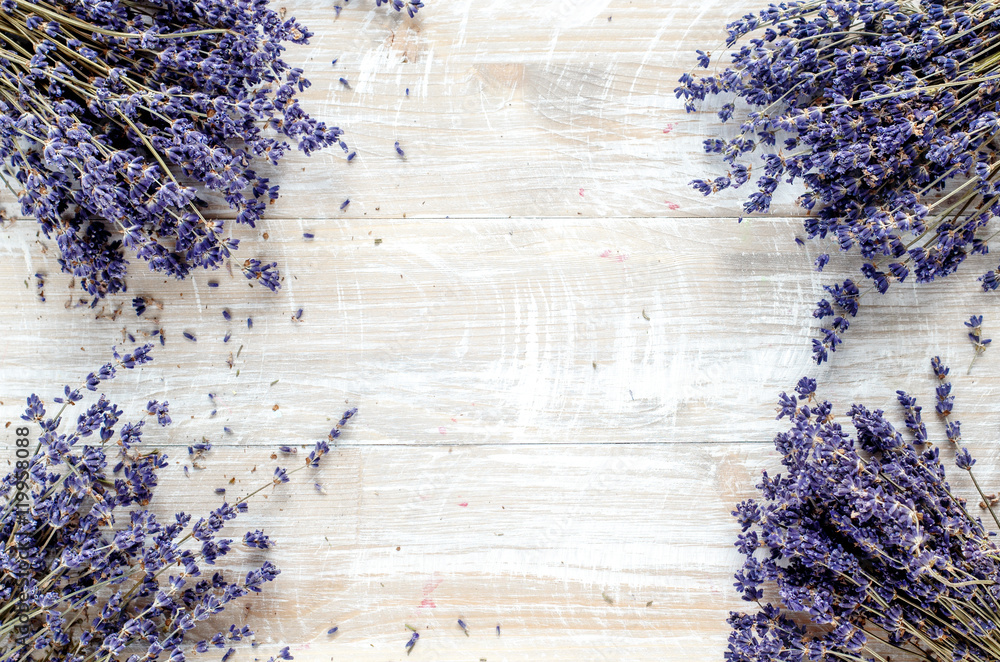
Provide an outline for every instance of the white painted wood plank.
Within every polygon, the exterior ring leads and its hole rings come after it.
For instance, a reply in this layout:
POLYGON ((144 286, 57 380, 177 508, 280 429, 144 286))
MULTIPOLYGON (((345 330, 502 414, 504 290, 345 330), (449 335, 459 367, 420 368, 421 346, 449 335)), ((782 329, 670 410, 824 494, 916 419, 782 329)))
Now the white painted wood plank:
MULTIPOLYGON (((169 399, 179 414, 176 432, 182 439, 221 436, 224 425, 234 430, 232 442, 268 445, 283 435, 306 440, 323 434, 348 404, 362 408, 356 439, 368 444, 720 442, 770 439, 775 397, 806 373, 840 392, 891 405, 896 388, 923 389, 930 356, 940 353, 962 373, 974 353, 962 323, 971 313, 986 315, 986 337, 997 320, 997 297, 979 292, 974 277, 988 267, 987 258, 973 258, 953 277, 927 286, 901 285, 884 297, 869 293, 840 353, 819 369, 811 364, 812 308, 826 284, 851 273, 852 260, 838 255, 822 275, 811 271, 812 250, 793 243, 797 220, 687 222, 676 220, 472 220, 440 221, 285 221, 260 245, 283 266, 285 287, 275 295, 218 271, 219 288, 207 288, 204 275, 181 284, 139 275, 127 296, 110 299, 100 320, 88 308, 66 309, 71 296, 50 252, 43 255, 30 222, 19 222, 3 230, 0 285, 8 293, 0 333, 5 340, 0 358, 0 412, 12 417, 32 388, 82 376, 104 361, 113 342, 121 344, 123 328, 139 338, 160 326, 168 338, 137 396, 169 399), (152 292, 167 304, 136 320, 129 297, 152 292), (50 273, 43 304, 25 274, 50 273), (124 311, 113 321, 108 311, 117 305, 124 311), (302 238, 303 229, 317 233, 313 241, 302 238), (223 320, 222 309, 232 310, 233 322, 223 320), (301 307, 302 321, 290 318, 301 307)), ((978 363, 957 407, 973 428, 990 415, 1000 366, 990 351, 978 363)))
MULTIPOLYGON (((687 186, 691 178, 724 174, 724 165, 703 153, 702 140, 718 133, 732 134, 737 127, 721 127, 712 108, 690 115, 673 93, 681 74, 693 69, 695 49, 722 49, 725 23, 759 7, 752 2, 650 3, 560 0, 513 7, 507 2, 447 2, 427 8, 414 19, 385 14, 370 5, 348 6, 336 21, 325 3, 291 2, 285 6, 318 34, 310 47, 289 52, 290 59, 299 56, 315 86, 304 96, 313 112, 343 127, 360 157, 346 168, 337 154, 317 155, 323 167, 291 159, 281 180, 289 193, 327 194, 310 200, 294 195, 272 208, 275 215, 337 217, 339 201, 351 198, 349 214, 386 217, 413 216, 739 216, 741 195, 734 193, 706 199, 687 186), (399 139, 407 158, 399 159, 392 146, 399 139), (338 82, 342 75, 352 84, 349 91, 338 82), (331 53, 339 58, 336 68, 329 66, 331 53)), ((774 213, 799 214, 790 192, 778 192, 774 213)))
MULTIPOLYGON (((339 124, 360 156, 349 165, 336 153, 288 158, 272 175, 286 193, 257 232, 242 230, 243 254, 278 259, 287 280, 278 295, 251 289, 222 273, 182 283, 165 283, 136 268, 129 295, 152 293, 167 304, 136 321, 125 297, 112 298, 102 312, 73 307, 49 243, 38 243, 32 220, 0 227, 0 421, 15 421, 27 393, 51 394, 105 361, 110 343, 162 326, 168 339, 151 368, 124 376, 108 389, 131 412, 153 397, 170 400, 177 424, 155 441, 180 460, 188 443, 207 435, 216 445, 206 470, 187 480, 175 465, 164 480, 159 507, 204 511, 216 501, 211 489, 264 464, 279 443, 305 443, 322 437, 347 405, 362 410, 320 477, 329 494, 319 495, 307 480, 257 504, 244 526, 269 528, 283 543, 274 555, 284 570, 276 586, 250 605, 262 647, 236 655, 231 662, 265 659, 286 644, 300 660, 712 660, 723 655, 728 610, 741 605, 729 587, 736 564, 731 506, 751 493, 761 467, 774 467, 772 401, 804 372, 820 378, 822 390, 843 407, 851 400, 892 408, 895 388, 906 388, 931 403, 927 359, 938 352, 955 368, 956 412, 991 491, 1000 479, 994 402, 1000 367, 991 350, 964 376, 972 351, 960 322, 973 313, 986 315, 986 336, 997 317, 996 298, 976 291, 975 277, 992 264, 976 257, 956 276, 929 286, 898 285, 889 297, 869 296, 842 352, 820 370, 809 365, 810 311, 824 284, 854 273, 857 263, 839 255, 821 276, 809 270, 819 246, 795 246, 800 221, 783 217, 736 224, 740 195, 704 199, 686 186, 691 178, 723 170, 701 151, 701 139, 720 129, 710 111, 687 115, 671 92, 695 49, 718 42, 724 22, 759 6, 753 3, 549 2, 515 6, 493 0, 433 3, 412 21, 354 2, 334 21, 333 1, 284 3, 318 33, 311 46, 287 53, 315 82, 304 101, 313 114, 339 124), (47 273, 46 303, 38 301, 31 275, 47 273), (424 635, 407 659, 405 623, 424 635), (458 631, 459 616, 471 624, 470 638, 458 631)), ((798 213, 787 193, 774 210, 789 217, 798 213)))
MULTIPOLYGON (((292 482, 253 502, 250 512, 229 526, 234 538, 248 528, 262 528, 279 542, 270 553, 235 551, 221 568, 239 574, 268 557, 283 569, 276 582, 236 611, 257 625, 259 648, 239 650, 236 660, 265 659, 287 645, 298 662, 437 660, 720 660, 728 632, 725 619, 730 610, 746 608, 730 586, 740 559, 732 545, 739 528, 729 513, 736 501, 753 496, 760 470, 781 468, 770 444, 725 444, 606 446, 570 444, 565 446, 341 447, 328 456, 320 470, 300 472, 292 482), (422 637, 409 658, 404 652, 410 624, 422 637), (464 636, 457 624, 458 617, 470 625, 470 637, 464 636), (320 482, 328 493, 317 493, 312 483, 320 482), (334 637, 325 633, 334 625, 341 629, 334 637)), ((223 445, 208 453, 203 469, 186 477, 176 464, 165 470, 156 507, 162 514, 178 509, 201 515, 220 501, 213 488, 226 485, 230 495, 244 494, 270 479, 272 451, 223 445)), ((983 469, 978 476, 992 491, 1000 478, 1000 452, 987 438, 972 442, 983 469)), ((971 486, 952 470, 955 494, 971 496, 971 486)))
POLYGON ((725 611, 736 604, 727 588, 736 557, 728 542, 736 530, 720 500, 706 507, 697 500, 713 489, 733 493, 732 480, 757 470, 760 445, 718 447, 680 460, 675 452, 657 447, 599 447, 571 445, 568 449, 488 447, 344 449, 322 473, 329 495, 318 495, 309 484, 254 508, 257 513, 282 504, 305 516, 295 523, 281 515, 268 518, 279 532, 295 540, 294 549, 281 548, 290 568, 265 604, 279 614, 300 613, 298 622, 282 618, 281 644, 297 643, 296 659, 404 660, 405 622, 423 633, 411 659, 566 660, 679 659, 682 653, 710 660, 725 640, 725 611), (330 643, 324 631, 335 623, 342 632, 330 643), (469 638, 457 628, 458 617, 470 624, 469 638))

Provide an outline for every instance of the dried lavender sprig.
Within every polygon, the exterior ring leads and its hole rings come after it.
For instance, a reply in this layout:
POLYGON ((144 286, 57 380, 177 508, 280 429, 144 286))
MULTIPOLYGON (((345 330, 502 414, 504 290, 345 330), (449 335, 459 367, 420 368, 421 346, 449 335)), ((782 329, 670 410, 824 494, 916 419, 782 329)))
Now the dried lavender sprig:
MULTIPOLYGON (((242 596, 259 591, 280 572, 270 561, 231 582, 221 571, 201 575, 229 552, 232 541, 223 537, 224 524, 246 511, 253 492, 232 503, 225 503, 198 521, 181 512, 164 523, 146 507, 155 494, 158 470, 168 466, 165 454, 142 450, 143 422, 121 423, 123 412, 103 396, 79 416, 75 426, 63 431, 62 412, 83 400, 82 390, 67 386, 62 397, 53 399, 63 407, 51 418, 40 398, 32 395, 22 419, 41 429, 35 454, 26 454, 31 430, 27 425, 16 428, 19 460, 12 471, 0 480, 0 495, 5 501, 0 532, 9 543, 0 548, 0 561, 6 570, 0 584, 0 659, 10 662, 38 659, 77 662, 117 659, 123 651, 139 647, 150 661, 165 653, 174 661, 212 646, 224 648, 253 634, 249 627, 233 625, 209 638, 193 642, 188 633, 203 620, 211 628, 210 619, 242 596)), ((117 374, 118 368, 130 369, 150 362, 148 345, 124 355, 114 352, 114 361, 88 376, 85 385, 90 391, 117 374)), ((251 548, 268 549, 272 542, 261 530, 245 533, 242 543, 251 548)), ((162 425, 170 425, 167 402, 150 401, 145 409, 162 425)), ((316 465, 329 448, 324 439, 298 470, 316 465)), ((276 657, 292 660, 286 648, 276 657)))
MULTIPOLYGON (((768 211, 773 194, 782 184, 801 179, 807 191, 797 202, 810 213, 804 224, 809 238, 833 237, 844 251, 857 247, 864 261, 860 272, 880 293, 911 275, 920 283, 951 274, 970 253, 986 253, 989 238, 983 235, 984 225, 1000 211, 1000 165, 993 140, 1000 123, 995 107, 1000 99, 1000 10, 994 4, 968 0, 935 3, 923 0, 914 3, 823 1, 782 3, 729 24, 727 46, 738 46, 730 65, 720 72, 699 77, 685 73, 676 92, 693 111, 697 102, 717 95, 734 96, 750 106, 736 138, 706 140, 706 151, 720 154, 730 167, 727 175, 692 183, 706 195, 749 182, 753 168, 740 159, 761 147, 762 171, 743 209, 747 213, 768 211), (960 182, 956 188, 944 190, 951 179, 960 182)), ((830 296, 818 302, 814 316, 833 321, 813 343, 814 357, 821 364, 837 348, 857 311, 860 292, 852 279, 826 288, 830 296)), ((1000 267, 981 277, 984 290, 1000 287, 1000 267)), ((727 99, 718 115, 725 122, 736 113, 736 105, 727 99)), ((711 55, 698 50, 700 67, 710 67, 711 55)))
MULTIPOLYGON (((340 141, 341 131, 307 116, 296 95, 310 85, 301 71, 280 59, 286 43, 306 44, 312 33, 293 19, 284 19, 264 1, 231 3, 226 0, 154 0, 145 4, 115 0, 87 4, 72 0, 8 0, 0 4, 0 171, 21 202, 22 213, 36 217, 46 235, 57 240, 62 268, 78 277, 94 303, 109 293, 125 291, 126 249, 154 270, 183 279, 195 268, 215 269, 233 257, 239 241, 227 236, 225 219, 206 219, 199 196, 210 191, 222 196, 240 224, 255 225, 279 190, 253 168, 258 159, 277 164, 293 143, 306 154, 340 141)), ((249 258, 236 264, 247 277, 273 290, 280 286, 276 265, 249 258)))
MULTIPOLYGON (((856 432, 853 436, 841 427, 830 403, 816 399, 816 380, 802 378, 791 395, 780 395, 778 419, 789 417, 791 428, 774 439, 787 474, 773 477, 763 473, 759 499, 741 502, 734 513, 743 528, 736 545, 746 560, 736 576, 736 587, 746 600, 759 604, 758 613, 732 612, 729 621, 732 627, 726 659, 735 662, 826 659, 883 661, 886 646, 898 657, 937 660, 993 660, 1000 652, 995 615, 1000 602, 1000 551, 980 519, 972 516, 947 484, 938 449, 927 443, 914 399, 899 392, 909 426, 915 433, 914 443, 907 443, 880 411, 855 405, 846 412, 856 432), (778 603, 764 603, 765 583, 776 586, 778 603), (820 628, 804 627, 804 619, 820 628)), ((974 461, 966 448, 955 449, 956 466, 968 473, 986 502, 972 469, 974 461)), ((946 418, 954 404, 949 384, 938 392, 939 413, 946 418)), ((938 358, 931 363, 940 385, 946 385, 948 368, 938 358)))
POLYGON ((968 369, 967 374, 971 374, 971 369, 977 357, 986 351, 987 346, 991 343, 991 339, 986 339, 982 338, 982 325, 983 317, 974 315, 964 324, 970 329, 968 336, 974 347, 974 355, 968 369))

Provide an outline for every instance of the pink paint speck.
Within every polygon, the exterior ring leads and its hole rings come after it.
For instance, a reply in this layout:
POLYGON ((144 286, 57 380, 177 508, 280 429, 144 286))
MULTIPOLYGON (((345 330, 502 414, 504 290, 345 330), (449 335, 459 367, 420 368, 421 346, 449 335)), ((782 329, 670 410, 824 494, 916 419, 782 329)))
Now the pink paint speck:
POLYGON ((585 189, 581 188, 579 190, 579 195, 582 197, 584 197, 584 190, 585 189))
POLYGON ((623 262, 627 260, 629 256, 626 254, 613 254, 611 250, 606 250, 599 254, 599 257, 604 258, 609 258, 613 257, 618 262, 623 262))
POLYGON ((441 584, 442 580, 438 579, 426 582, 423 588, 423 598, 420 604, 421 607, 432 608, 436 608, 436 605, 433 600, 428 596, 441 584))
POLYGON ((673 131, 675 127, 673 123, 668 123, 663 130, 663 134, 668 134, 673 131))
POLYGON ((671 210, 676 210, 680 208, 680 205, 671 201, 667 200, 666 199, 665 203, 668 209, 671 210))
POLYGON ((469 503, 467 502, 460 502, 458 505, 461 507, 468 507, 469 503))
POLYGON ((452 422, 456 422, 457 424, 457 419, 453 418, 451 418, 452 422))
POLYGON ((438 429, 439 433, 443 435, 446 434, 446 428, 444 427, 439 427, 438 429))

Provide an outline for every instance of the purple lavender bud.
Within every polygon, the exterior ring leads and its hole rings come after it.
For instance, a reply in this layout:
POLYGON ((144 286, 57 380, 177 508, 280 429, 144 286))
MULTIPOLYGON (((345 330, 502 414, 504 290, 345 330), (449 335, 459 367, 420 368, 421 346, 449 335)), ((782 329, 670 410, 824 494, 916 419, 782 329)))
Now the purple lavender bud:
POLYGON ((956 459, 955 457, 956 464, 960 469, 967 470, 971 470, 971 467, 975 464, 976 460, 972 458, 967 448, 962 447, 956 454, 956 459))
POLYGON ((158 424, 164 427, 171 423, 171 419, 168 414, 169 403, 165 401, 161 403, 155 400, 150 400, 147 405, 147 413, 156 416, 158 424))
POLYGON ((273 546, 273 543, 269 537, 259 530, 248 532, 244 535, 243 541, 246 546, 259 549, 268 549, 273 546))
MULTIPOLYGON (((312 36, 307 28, 267 4, 243 12, 164 5, 153 12, 132 2, 74 8, 71 28, 59 11, 50 17, 10 10, 11 33, 34 34, 38 39, 32 59, 17 57, 8 63, 8 76, 35 89, 3 114, 19 142, 0 145, 0 160, 20 185, 21 212, 36 218, 47 238, 58 235, 59 265, 75 277, 93 306, 107 295, 124 291, 129 259, 144 261, 153 271, 183 280, 197 269, 215 270, 232 259, 240 243, 226 232, 228 223, 256 225, 279 190, 258 172, 258 160, 275 165, 294 147, 306 154, 340 143, 341 130, 308 117, 295 96, 310 86, 301 69, 281 60, 288 43, 303 44, 312 36), (204 216, 202 198, 210 193, 224 197, 236 220, 204 216), (276 130, 277 136, 262 134, 262 125, 276 130), (135 38, 108 37, 126 32, 135 38)), ((243 263, 244 274, 274 290, 280 285, 276 267, 243 263)))
MULTIPOLYGON (((992 76, 993 46, 1000 37, 1000 31, 980 8, 918 4, 906 7, 876 3, 837 4, 837 10, 786 2, 749 14, 727 25, 726 56, 707 71, 683 73, 674 92, 690 113, 705 105, 724 122, 740 114, 739 130, 706 137, 704 151, 718 156, 726 173, 692 180, 691 187, 706 196, 742 186, 751 180, 750 163, 756 180, 744 196, 743 213, 769 213, 775 194, 796 189, 799 206, 806 211, 802 226, 808 239, 835 241, 841 250, 860 253, 859 269, 873 290, 885 294, 892 284, 911 277, 919 284, 954 274, 967 256, 988 252, 988 222, 1000 212, 1000 192, 992 137, 1000 126, 1000 88, 980 88, 983 75, 992 76), (847 46, 836 42, 845 30, 858 30, 847 46), (878 61, 886 66, 861 65, 878 61), (942 201, 927 202, 940 194, 942 201)), ((843 328, 814 342, 814 359, 824 363, 842 341, 843 328)), ((834 296, 839 316, 855 317, 858 310, 857 298, 834 296)), ((979 277, 985 291, 1000 287, 999 266, 979 277)), ((711 54, 697 50, 696 69, 710 67, 711 54)), ((826 265, 825 252, 815 263, 818 272, 826 265)))

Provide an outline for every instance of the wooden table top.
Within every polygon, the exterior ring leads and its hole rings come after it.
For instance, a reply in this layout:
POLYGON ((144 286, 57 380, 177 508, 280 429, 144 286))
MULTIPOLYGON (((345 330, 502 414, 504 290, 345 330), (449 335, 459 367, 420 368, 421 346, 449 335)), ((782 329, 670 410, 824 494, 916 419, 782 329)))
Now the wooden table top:
MULTIPOLYGON (((896 388, 934 402, 928 358, 938 353, 955 367, 956 416, 990 490, 1000 481, 995 395, 1000 363, 993 348, 965 375, 973 351, 961 322, 982 313, 986 338, 1000 331, 997 298, 980 292, 975 279, 997 259, 978 255, 945 281, 864 295, 861 315, 829 365, 811 363, 812 309, 824 286, 857 272, 858 257, 817 242, 794 243, 803 232, 792 192, 780 197, 771 216, 738 222, 739 192, 705 198, 686 185, 693 177, 724 174, 723 166, 702 152, 701 141, 721 129, 711 109, 687 115, 672 92, 697 48, 721 47, 724 23, 762 5, 746 1, 557 0, 524 4, 434 0, 413 20, 355 0, 336 17, 333 0, 291 0, 283 5, 316 33, 311 43, 286 54, 314 83, 302 102, 311 114, 341 127, 358 157, 348 164, 340 151, 289 156, 271 175, 284 193, 257 230, 240 228, 241 255, 277 260, 285 280, 278 294, 252 288, 224 270, 169 283, 134 264, 128 292, 90 310, 57 265, 54 245, 12 203, 0 232, 0 421, 16 421, 29 392, 51 398, 108 359, 112 347, 162 328, 167 338, 151 365, 108 386, 126 412, 137 415, 148 399, 169 400, 175 423, 149 441, 172 455, 155 507, 203 514, 219 502, 214 487, 247 492, 269 478, 276 446, 310 444, 324 437, 348 405, 360 410, 323 468, 258 499, 238 530, 263 528, 280 542, 268 555, 283 571, 274 585, 245 603, 260 647, 239 649, 232 662, 266 659, 286 644, 299 661, 482 660, 720 660, 727 642, 726 614, 742 605, 732 588, 738 527, 729 514, 737 501, 752 495, 760 470, 776 467, 774 401, 803 374, 819 378, 821 394, 845 410, 853 400, 895 411, 896 388), (183 473, 187 445, 204 437, 214 444, 202 468, 183 473), (137 319, 128 301, 138 294, 159 301, 137 319), (824 274, 812 270, 816 254, 835 252, 824 274), (46 301, 36 296, 34 273, 46 273, 46 301), (407 657, 408 624, 422 635, 407 657)), ((241 550, 226 560, 237 571, 266 556, 241 550)), ((928 415, 932 438, 943 439, 943 429, 928 415)), ((13 433, 0 440, 13 457, 13 433)))

